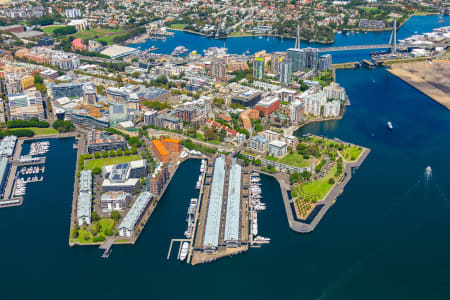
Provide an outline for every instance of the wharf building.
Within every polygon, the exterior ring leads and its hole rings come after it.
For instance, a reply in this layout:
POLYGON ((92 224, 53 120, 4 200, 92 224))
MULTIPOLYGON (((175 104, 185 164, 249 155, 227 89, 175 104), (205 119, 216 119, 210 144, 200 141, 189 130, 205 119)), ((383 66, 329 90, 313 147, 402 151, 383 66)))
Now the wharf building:
POLYGON ((4 137, 0 143, 0 157, 9 157, 13 156, 15 148, 17 141, 17 137, 12 135, 4 137))
POLYGON ((136 161, 132 161, 128 163, 124 163, 115 165, 104 166, 102 169, 102 174, 104 178, 102 185, 102 192, 117 191, 123 191, 129 193, 134 193, 138 189, 140 180, 141 177, 145 177, 147 174, 146 160, 138 160, 136 161))
POLYGON ((77 222, 80 227, 84 224, 89 225, 91 224, 91 216, 92 194, 92 170, 84 170, 80 172, 79 185, 79 191, 77 205, 77 222))
POLYGON ((221 156, 215 159, 214 168, 206 220, 203 243, 203 251, 207 253, 214 253, 221 246, 225 246, 231 248, 239 247, 241 243, 240 231, 241 227, 241 166, 236 163, 236 159, 232 159, 231 166, 227 167, 226 161, 225 157, 221 156), (220 239, 221 227, 220 225, 222 220, 225 220, 224 228, 223 243, 220 239), (225 216, 222 215, 222 209, 224 201, 224 197, 226 197, 226 207, 225 216), (229 175, 227 177, 227 168, 229 175))
POLYGON ((122 211, 126 209, 131 200, 131 196, 130 194, 123 191, 109 191, 111 192, 104 193, 102 194, 101 199, 101 207, 103 212, 111 212, 114 210, 118 211, 122 211))
POLYGON ((227 247, 238 247, 241 245, 240 232, 241 224, 240 220, 241 206, 241 166, 237 163, 234 157, 232 165, 230 169, 229 178, 227 199, 226 218, 224 237, 224 241, 227 247))
POLYGON ((106 132, 98 130, 90 130, 87 135, 87 149, 88 153, 100 152, 105 151, 123 149, 127 148, 127 142, 125 138, 119 135, 106 132))
POLYGON ((118 232, 119 236, 128 238, 133 237, 135 232, 136 226, 142 218, 154 195, 149 192, 145 191, 145 192, 141 193, 136 200, 118 227, 118 232))
POLYGON ((154 195, 158 196, 159 195, 170 178, 170 174, 169 172, 168 165, 161 162, 160 162, 158 166, 155 169, 150 178, 148 178, 148 191, 154 195))
POLYGON ((203 242, 203 248, 205 252, 209 253, 213 253, 218 249, 219 243, 220 226, 221 218, 221 212, 222 208, 224 187, 225 175, 225 158, 221 156, 215 159, 213 175, 211 186, 210 194, 205 227, 203 242))
POLYGON ((265 75, 265 67, 264 58, 259 57, 255 57, 254 62, 253 76, 258 79, 263 79, 265 75))
POLYGON ((10 164, 8 158, 6 157, 1 157, 0 160, 0 197, 4 197, 4 193, 8 177, 10 168, 10 164))

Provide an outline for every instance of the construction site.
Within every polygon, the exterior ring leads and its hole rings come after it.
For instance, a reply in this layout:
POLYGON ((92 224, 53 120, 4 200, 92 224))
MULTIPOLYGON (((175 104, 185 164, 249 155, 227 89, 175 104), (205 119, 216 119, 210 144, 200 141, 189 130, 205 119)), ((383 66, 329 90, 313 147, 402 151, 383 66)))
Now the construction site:
POLYGON ((388 71, 428 96, 448 109, 450 109, 450 61, 446 60, 436 60, 432 61, 428 61, 409 63, 405 63, 393 64, 391 68, 388 71))
POLYGON ((200 190, 198 199, 191 199, 187 220, 189 229, 185 232, 186 239, 172 239, 167 258, 168 260, 174 243, 179 242, 178 257, 181 261, 185 260, 193 265, 214 261, 220 258, 237 254, 248 250, 249 247, 259 247, 264 243, 269 243, 270 239, 257 236, 257 210, 265 210, 265 205, 261 203, 261 190, 259 186, 259 175, 241 166, 234 158, 222 156, 212 157, 202 160, 201 173, 196 187, 200 190))

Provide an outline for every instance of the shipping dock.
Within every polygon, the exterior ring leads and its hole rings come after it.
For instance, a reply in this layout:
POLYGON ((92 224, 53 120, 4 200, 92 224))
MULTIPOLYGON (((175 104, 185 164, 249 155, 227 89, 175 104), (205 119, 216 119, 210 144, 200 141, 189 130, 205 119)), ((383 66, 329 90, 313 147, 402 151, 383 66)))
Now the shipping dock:
POLYGON ((185 234, 186 239, 172 239, 167 259, 170 259, 170 252, 174 242, 179 242, 179 252, 178 259, 183 260, 183 248, 189 247, 186 262, 194 265, 214 261, 220 258, 237 254, 247 251, 249 247, 259 247, 263 244, 269 243, 270 239, 259 236, 257 230, 257 213, 266 208, 262 201, 261 189, 259 185, 259 175, 240 165, 235 158, 222 156, 218 156, 214 158, 209 158, 202 161, 200 178, 195 187, 200 189, 199 197, 187 202, 189 208, 186 219, 188 225, 185 234))

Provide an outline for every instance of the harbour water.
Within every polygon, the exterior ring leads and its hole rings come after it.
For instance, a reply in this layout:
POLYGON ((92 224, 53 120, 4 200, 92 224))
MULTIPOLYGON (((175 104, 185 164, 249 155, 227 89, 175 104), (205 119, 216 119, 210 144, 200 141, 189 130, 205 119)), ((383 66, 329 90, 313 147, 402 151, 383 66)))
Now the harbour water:
MULTIPOLYGON (((224 39, 215 39, 180 31, 174 31, 174 37, 169 37, 165 40, 148 40, 142 44, 129 45, 132 47, 139 47, 143 50, 148 49, 153 46, 157 48, 156 53, 170 54, 177 46, 185 46, 190 51, 197 50, 201 55, 203 50, 212 47, 227 47, 229 53, 236 54, 242 54, 247 51, 252 54, 258 51, 265 50, 268 52, 283 51, 294 46, 294 40, 286 38, 282 39, 275 37, 240 37, 224 39)), ((355 45, 378 44, 388 44, 391 32, 389 31, 375 31, 377 32, 359 33, 351 33, 347 35, 344 33, 335 35, 335 42, 331 44, 310 43, 305 41, 301 41, 301 47, 325 47, 355 45)), ((412 16, 397 32, 398 39, 403 39, 416 33, 430 32, 434 28, 450 25, 450 16, 443 16, 444 23, 438 23, 440 17, 434 14, 433 16, 412 16)), ((368 57, 370 53, 376 50, 356 50, 358 51, 332 52, 334 63, 338 63, 352 61, 359 61, 368 57)))
POLYGON ((131 246, 114 246, 110 258, 102 259, 100 249, 93 247, 68 247, 68 238, 76 152, 73 148, 73 139, 52 139, 47 158, 44 182, 29 184, 22 207, 0 209, 0 226, 3 230, 0 251, 0 278, 2 299, 228 299, 382 299, 450 299, 450 259, 448 252, 450 245, 450 188, 448 184, 450 115, 447 110, 381 68, 371 69, 337 70, 337 81, 346 88, 352 103, 347 109, 343 120, 308 124, 296 134, 313 133, 369 147, 373 150, 312 234, 299 235, 289 230, 278 184, 272 177, 261 176, 263 196, 268 209, 258 216, 259 230, 271 239, 271 243, 243 254, 194 267, 177 261, 173 252, 171 261, 166 259, 170 238, 183 237, 188 201, 199 193, 194 187, 199 174, 200 160, 190 160, 181 165, 136 244, 131 246), (426 166, 432 166, 433 175, 427 184, 423 178, 426 166), (393 122, 394 131, 386 130, 386 121, 393 122))

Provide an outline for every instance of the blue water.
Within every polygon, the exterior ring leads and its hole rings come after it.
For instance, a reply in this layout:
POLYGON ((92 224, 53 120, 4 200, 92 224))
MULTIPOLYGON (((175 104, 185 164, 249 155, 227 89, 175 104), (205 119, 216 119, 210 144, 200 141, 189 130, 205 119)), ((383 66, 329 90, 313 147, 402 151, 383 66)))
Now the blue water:
MULTIPOLYGON (((294 39, 281 39, 273 37, 242 37, 223 39, 218 40, 180 31, 174 31, 174 37, 168 37, 165 41, 161 40, 148 40, 144 43, 129 46, 136 47, 140 46, 142 50, 147 49, 154 45, 158 49, 155 53, 169 54, 179 45, 185 46, 190 51, 197 50, 201 55, 203 50, 213 46, 220 47, 227 46, 229 53, 236 54, 242 54, 247 50, 252 54, 258 51, 265 50, 268 52, 283 51, 294 46, 294 39)), ((378 44, 388 44, 391 32, 389 31, 381 31, 383 32, 354 33, 347 36, 346 34, 336 34, 334 43, 330 45, 326 45, 317 43, 309 43, 303 40, 300 47, 323 47, 353 45, 378 44)), ((450 25, 450 16, 444 16, 445 23, 438 23, 439 16, 412 16, 397 32, 398 39, 402 39, 411 36, 417 31, 419 34, 425 32, 431 32, 433 28, 450 25)), ((330 52, 333 56, 333 61, 337 63, 351 61, 358 61, 368 57, 373 50, 357 50, 359 51, 330 52)))
POLYGON ((448 177, 450 162, 448 158, 450 123, 449 111, 381 68, 372 69, 337 70, 337 81, 346 88, 351 101, 343 120, 308 124, 296 134, 311 133, 334 137, 369 147, 372 151, 313 233, 306 235, 299 235, 289 230, 278 183, 269 177, 262 176, 263 197, 269 209, 259 216, 260 233, 273 239, 270 244, 236 256, 197 266, 183 264, 174 259, 166 260, 170 239, 182 236, 185 229, 185 215, 190 198, 196 196, 195 181, 199 173, 199 161, 192 160, 182 164, 135 245, 114 247, 109 260, 102 259, 100 250, 94 247, 68 247, 68 242, 75 158, 72 139, 52 140, 43 182, 29 184, 23 207, 0 209, 0 227, 2 231, 0 249, 0 275, 1 299, 272 299, 375 299, 450 299, 450 207, 448 177), (429 164, 433 169, 433 178, 427 182, 424 177, 424 170, 429 164), (388 131, 385 124, 390 120, 395 130, 388 131))

